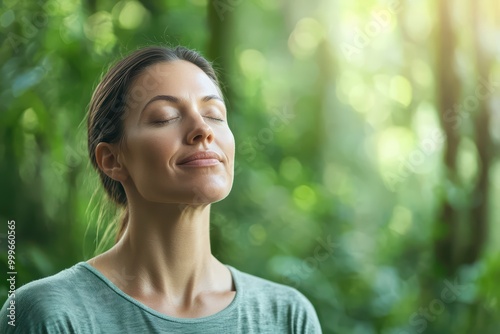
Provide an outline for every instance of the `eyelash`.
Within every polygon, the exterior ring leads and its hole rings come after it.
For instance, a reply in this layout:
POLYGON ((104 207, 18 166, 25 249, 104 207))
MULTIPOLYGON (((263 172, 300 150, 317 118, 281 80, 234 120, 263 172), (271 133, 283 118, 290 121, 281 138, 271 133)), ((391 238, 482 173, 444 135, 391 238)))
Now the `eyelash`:
POLYGON ((177 119, 178 118, 174 118, 172 119, 161 121, 154 122, 154 124, 163 125, 161 124, 169 123, 177 119))
POLYGON ((224 122, 224 120, 219 118, 214 117, 204 116, 206 118, 217 121, 222 122, 224 122))
MULTIPOLYGON (((154 124, 158 124, 161 125, 167 123, 169 123, 179 118, 178 117, 171 119, 167 120, 154 122, 154 124)), ((211 117, 207 116, 203 116, 208 119, 220 122, 224 122, 224 120, 219 118, 211 117)))

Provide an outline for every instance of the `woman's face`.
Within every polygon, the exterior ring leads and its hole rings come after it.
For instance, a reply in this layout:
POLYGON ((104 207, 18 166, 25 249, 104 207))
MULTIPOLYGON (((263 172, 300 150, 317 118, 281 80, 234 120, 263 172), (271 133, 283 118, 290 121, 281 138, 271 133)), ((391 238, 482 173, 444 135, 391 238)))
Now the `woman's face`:
POLYGON ((121 159, 128 173, 125 187, 133 186, 144 199, 153 202, 195 204, 206 204, 218 201, 226 197, 231 189, 233 180, 235 144, 233 135, 227 123, 227 111, 219 90, 209 77, 198 66, 186 61, 179 60, 160 63, 151 66, 135 79, 128 96, 128 109, 124 122, 125 139, 121 149, 121 159))

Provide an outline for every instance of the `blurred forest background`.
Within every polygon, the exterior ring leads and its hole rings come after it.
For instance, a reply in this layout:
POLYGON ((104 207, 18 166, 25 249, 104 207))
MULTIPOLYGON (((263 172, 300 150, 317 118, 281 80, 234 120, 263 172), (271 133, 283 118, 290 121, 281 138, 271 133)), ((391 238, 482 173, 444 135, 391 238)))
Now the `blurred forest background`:
POLYGON ((90 167, 86 145, 85 110, 102 72, 116 59, 139 47, 153 44, 184 45, 201 51, 218 68, 228 103, 229 121, 237 143, 235 184, 229 198, 212 206, 213 251, 220 260, 244 271, 298 288, 314 303, 325 333, 500 333, 500 244, 500 62, 500 2, 496 0, 361 0, 357 1, 311 0, 170 0, 124 1, 2 0, 0 12, 0 220, 1 266, 0 294, 6 298, 6 237, 8 220, 16 220, 16 254, 17 286, 58 272, 111 245, 105 241, 106 226, 113 226, 115 211, 103 195, 95 172, 90 167), (109 223, 97 226, 99 216, 109 223))

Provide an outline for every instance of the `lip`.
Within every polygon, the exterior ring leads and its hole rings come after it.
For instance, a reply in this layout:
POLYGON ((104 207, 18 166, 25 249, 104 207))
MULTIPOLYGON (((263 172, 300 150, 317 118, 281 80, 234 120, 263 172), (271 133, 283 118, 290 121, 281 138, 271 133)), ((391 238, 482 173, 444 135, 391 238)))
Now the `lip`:
POLYGON ((212 151, 199 151, 184 158, 179 161, 176 165, 187 166, 213 166, 218 164, 222 161, 220 157, 216 152, 212 151))

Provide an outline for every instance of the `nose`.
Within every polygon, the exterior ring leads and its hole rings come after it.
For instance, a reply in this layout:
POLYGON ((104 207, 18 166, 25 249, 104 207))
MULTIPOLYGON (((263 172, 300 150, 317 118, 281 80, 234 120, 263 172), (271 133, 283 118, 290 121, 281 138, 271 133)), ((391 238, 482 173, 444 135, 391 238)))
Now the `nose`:
POLYGON ((193 119, 191 128, 188 132, 187 137, 187 144, 191 145, 199 143, 203 143, 205 142, 209 144, 213 141, 214 135, 212 129, 204 120, 202 116, 198 114, 193 119))

